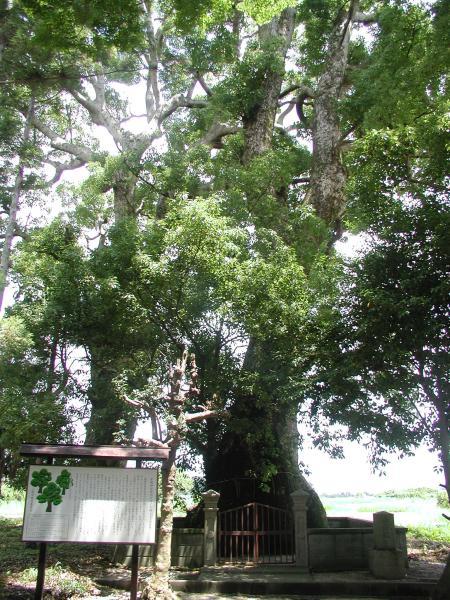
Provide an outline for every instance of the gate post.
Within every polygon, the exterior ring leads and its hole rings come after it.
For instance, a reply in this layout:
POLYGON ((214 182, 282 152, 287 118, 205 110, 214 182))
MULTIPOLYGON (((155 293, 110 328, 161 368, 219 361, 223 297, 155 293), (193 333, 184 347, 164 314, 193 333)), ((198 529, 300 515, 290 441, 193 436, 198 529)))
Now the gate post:
POLYGON ((291 493, 292 503, 293 501, 294 525, 294 536, 295 546, 296 566, 307 571, 309 566, 309 553, 308 544, 307 521, 307 501, 309 497, 308 493, 300 489, 291 493))
POLYGON ((209 490, 201 495, 204 501, 204 566, 215 566, 217 559, 217 524, 218 502, 221 494, 213 490, 209 490))

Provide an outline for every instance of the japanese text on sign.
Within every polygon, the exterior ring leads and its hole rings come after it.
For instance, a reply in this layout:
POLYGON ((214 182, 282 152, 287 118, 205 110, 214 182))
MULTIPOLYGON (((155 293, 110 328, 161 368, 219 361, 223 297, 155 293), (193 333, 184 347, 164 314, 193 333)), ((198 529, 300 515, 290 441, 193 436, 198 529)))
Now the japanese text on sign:
POLYGON ((23 532, 23 541, 68 542, 93 542, 116 543, 148 544, 155 543, 157 490, 157 469, 137 469, 82 467, 61 467, 36 465, 30 467, 27 491, 23 532))

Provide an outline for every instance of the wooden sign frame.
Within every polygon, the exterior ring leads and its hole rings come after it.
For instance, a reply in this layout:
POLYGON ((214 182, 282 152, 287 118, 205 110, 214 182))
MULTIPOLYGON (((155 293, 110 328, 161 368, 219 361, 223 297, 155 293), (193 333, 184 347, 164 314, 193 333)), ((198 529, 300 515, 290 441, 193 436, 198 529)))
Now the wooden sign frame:
MULTIPOLYGON (((46 464, 52 465, 55 458, 75 458, 113 460, 136 460, 136 468, 142 468, 142 461, 164 461, 168 459, 170 449, 168 446, 160 445, 152 447, 136 447, 102 446, 69 445, 59 444, 55 445, 47 444, 22 444, 20 451, 21 456, 35 457, 39 465, 44 459, 46 464)), ((35 593, 35 600, 42 600, 44 591, 47 542, 41 542, 39 546, 38 572, 35 593)), ((132 548, 130 600, 137 600, 138 580, 139 544, 133 544, 132 548)))

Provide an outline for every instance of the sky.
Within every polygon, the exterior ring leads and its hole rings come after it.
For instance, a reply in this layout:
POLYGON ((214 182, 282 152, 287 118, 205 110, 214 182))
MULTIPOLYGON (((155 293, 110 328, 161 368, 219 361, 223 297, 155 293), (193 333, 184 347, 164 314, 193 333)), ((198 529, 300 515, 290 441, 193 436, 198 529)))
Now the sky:
POLYGON ((439 463, 438 456, 422 446, 418 448, 414 456, 402 458, 395 452, 391 457, 390 463, 385 469, 385 474, 373 473, 369 461, 367 452, 364 447, 354 442, 346 442, 344 444, 345 459, 332 459, 324 452, 308 446, 302 453, 302 459, 312 473, 307 478, 319 494, 329 494, 349 492, 355 493, 360 492, 377 493, 392 489, 401 490, 410 488, 425 487, 440 489, 439 484, 443 482, 443 474, 435 473, 434 469, 439 463))

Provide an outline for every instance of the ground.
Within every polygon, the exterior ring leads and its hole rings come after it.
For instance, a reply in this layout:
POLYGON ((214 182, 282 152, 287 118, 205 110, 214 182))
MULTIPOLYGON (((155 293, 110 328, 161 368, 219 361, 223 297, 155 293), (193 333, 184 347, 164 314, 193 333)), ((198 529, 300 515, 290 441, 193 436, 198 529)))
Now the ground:
MULTIPOLYGON (((115 590, 105 585, 99 585, 97 580, 107 575, 128 579, 129 571, 121 566, 113 564, 113 546, 102 545, 50 544, 48 550, 46 583, 52 594, 47 594, 47 600, 64 600, 68 598, 90 600, 100 598, 104 600, 124 600, 129 598, 129 593, 115 590)), ((13 518, 9 517, 0 518, 0 600, 32 600, 36 576, 38 545, 25 545, 21 540, 21 519, 13 518)), ((443 564, 450 549, 450 533, 447 526, 437 529, 433 527, 426 530, 416 529, 411 530, 414 537, 410 536, 408 542, 410 565, 408 577, 436 580, 443 568, 443 564)), ((189 594, 178 592, 179 600, 221 600, 218 594, 189 594)), ((234 600, 256 600, 263 597, 255 596, 233 596, 234 600)), ((290 596, 264 596, 264 600, 286 599, 290 596)), ((145 570, 141 570, 140 576, 145 575, 145 570)), ((321 597, 321 600, 332 600, 329 598, 321 597)), ((413 505, 409 500, 408 509, 413 505)))
MULTIPOLYGON (((118 565, 111 566, 113 547, 104 545, 51 544, 48 551, 48 571, 46 580, 53 593, 46 596, 47 600, 63 600, 67 598, 89 600, 99 599, 106 600, 124 600, 129 598, 129 593, 111 589, 110 587, 98 585, 97 579, 104 578, 106 574, 115 578, 128 578, 130 571, 118 565)), ((36 574, 35 567, 37 563, 37 547, 23 544, 20 540, 21 526, 18 520, 2 519, 0 523, 0 563, 2 568, 0 578, 0 599, 5 600, 32 600, 36 574)), ((443 567, 443 563, 450 548, 445 544, 429 541, 417 541, 410 543, 410 575, 428 579, 437 579, 443 567)), ((221 596, 213 594, 189 594, 178 592, 179 600, 220 600, 221 596)), ((290 596, 233 596, 234 600, 282 599, 287 600, 290 596)), ((140 574, 145 575, 144 569, 140 574)), ((183 573, 177 575, 184 577, 183 573)))

